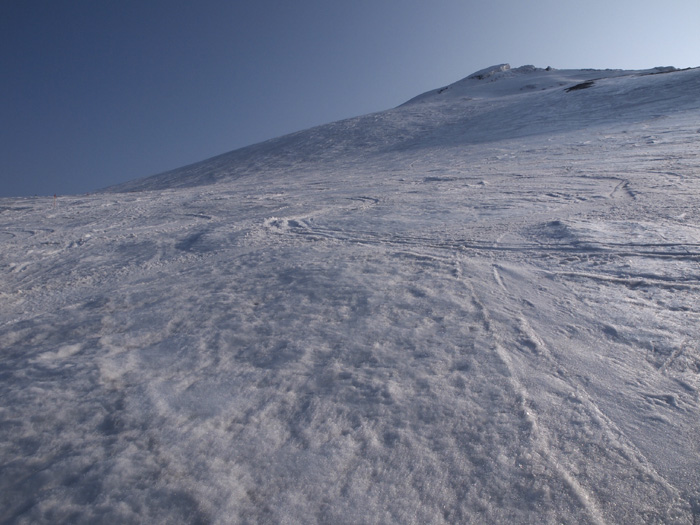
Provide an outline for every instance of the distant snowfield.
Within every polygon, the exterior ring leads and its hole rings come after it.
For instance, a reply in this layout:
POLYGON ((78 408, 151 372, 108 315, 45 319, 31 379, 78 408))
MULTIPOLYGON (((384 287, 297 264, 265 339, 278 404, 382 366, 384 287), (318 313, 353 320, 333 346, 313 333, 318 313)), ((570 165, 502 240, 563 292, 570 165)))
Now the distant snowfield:
POLYGON ((314 128, 90 196, 0 200, 0 523, 700 523, 700 71, 553 71, 498 66, 385 112, 314 128))

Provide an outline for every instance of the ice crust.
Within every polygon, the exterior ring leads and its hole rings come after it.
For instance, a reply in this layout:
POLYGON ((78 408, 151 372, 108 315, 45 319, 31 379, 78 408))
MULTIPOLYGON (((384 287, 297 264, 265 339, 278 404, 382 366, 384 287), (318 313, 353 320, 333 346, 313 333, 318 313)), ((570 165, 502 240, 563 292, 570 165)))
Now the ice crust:
POLYGON ((696 523, 700 518, 700 203, 700 70, 597 71, 502 67, 485 70, 391 110, 310 129, 92 195, 0 199, 0 523, 696 523), (589 81, 591 87, 567 92, 567 88, 589 81))

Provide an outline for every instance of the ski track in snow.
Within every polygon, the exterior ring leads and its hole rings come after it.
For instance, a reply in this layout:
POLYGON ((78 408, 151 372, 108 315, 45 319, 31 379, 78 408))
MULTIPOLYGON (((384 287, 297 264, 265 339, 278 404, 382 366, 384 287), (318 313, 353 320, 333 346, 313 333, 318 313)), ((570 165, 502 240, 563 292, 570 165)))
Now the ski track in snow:
MULTIPOLYGON (((671 112, 689 90, 671 83, 675 74, 699 83, 695 71, 641 77, 648 91, 625 87, 626 76, 599 80, 600 72, 579 73, 576 82, 596 79, 589 88, 564 92, 573 81, 536 98, 532 86, 517 96, 463 102, 463 82, 397 109, 272 141, 274 147, 302 148, 280 164, 240 152, 249 172, 230 171, 231 178, 207 175, 206 166, 222 165, 228 156, 191 169, 212 184, 168 188, 176 175, 160 176, 160 190, 78 196, 0 200, 0 463, 0 523, 700 523, 700 204, 699 111, 671 112), (361 162, 326 158, 310 162, 304 144, 322 140, 331 150, 350 133, 355 142, 379 140, 384 147, 402 133, 400 150, 379 148, 361 162), (642 109, 615 106, 616 118, 607 120, 606 91, 637 93, 642 109), (546 106, 562 103, 569 120, 546 122, 546 106), (476 115, 483 129, 459 128, 463 116, 476 115), (572 120, 582 96, 591 97, 587 112, 572 120), (458 95, 439 106, 433 99, 444 92, 458 95), (513 117, 503 136, 500 110, 513 117), (526 133, 534 116, 544 131, 526 133)), ((530 86, 550 78, 502 71, 486 78, 530 86)))

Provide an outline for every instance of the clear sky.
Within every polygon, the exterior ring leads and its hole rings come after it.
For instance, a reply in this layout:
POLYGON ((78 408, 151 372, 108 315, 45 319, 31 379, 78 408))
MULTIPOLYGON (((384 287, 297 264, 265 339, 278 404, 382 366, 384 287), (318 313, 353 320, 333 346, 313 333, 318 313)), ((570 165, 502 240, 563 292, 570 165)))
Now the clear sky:
POLYGON ((451 83, 483 67, 507 61, 514 67, 529 64, 542 67, 643 69, 661 65, 700 67, 700 1, 696 0, 396 0, 298 0, 291 2, 264 0, 1 0, 0 13, 0 196, 44 195, 85 193, 116 183, 169 170, 263 140, 324 123, 394 107, 420 93, 451 83))

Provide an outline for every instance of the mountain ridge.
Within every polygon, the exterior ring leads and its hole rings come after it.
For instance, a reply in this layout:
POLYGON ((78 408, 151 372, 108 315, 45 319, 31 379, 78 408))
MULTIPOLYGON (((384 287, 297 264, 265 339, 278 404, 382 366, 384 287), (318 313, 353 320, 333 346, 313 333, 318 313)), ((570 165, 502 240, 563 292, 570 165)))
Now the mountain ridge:
POLYGON ((304 165, 322 170, 324 160, 336 161, 340 158, 357 167, 369 157, 394 151, 448 144, 456 146, 494 141, 548 132, 569 130, 593 125, 608 124, 631 118, 648 118, 699 106, 693 92, 700 90, 700 69, 682 70, 666 67, 643 70, 563 70, 525 66, 513 69, 506 63, 478 71, 450 85, 426 92, 392 109, 313 127, 225 153, 169 171, 112 186, 102 191, 113 192, 152 190, 209 184, 242 176, 266 173, 270 176, 304 165), (672 103, 664 104, 663 92, 671 83, 658 80, 660 73, 684 75, 687 86, 678 88, 672 103), (597 89, 571 94, 572 89, 582 85, 597 89), (634 90, 636 100, 625 102, 622 98, 634 90), (519 108, 522 96, 537 97, 519 108), (640 113, 638 106, 645 102, 648 107, 646 113, 640 113))

